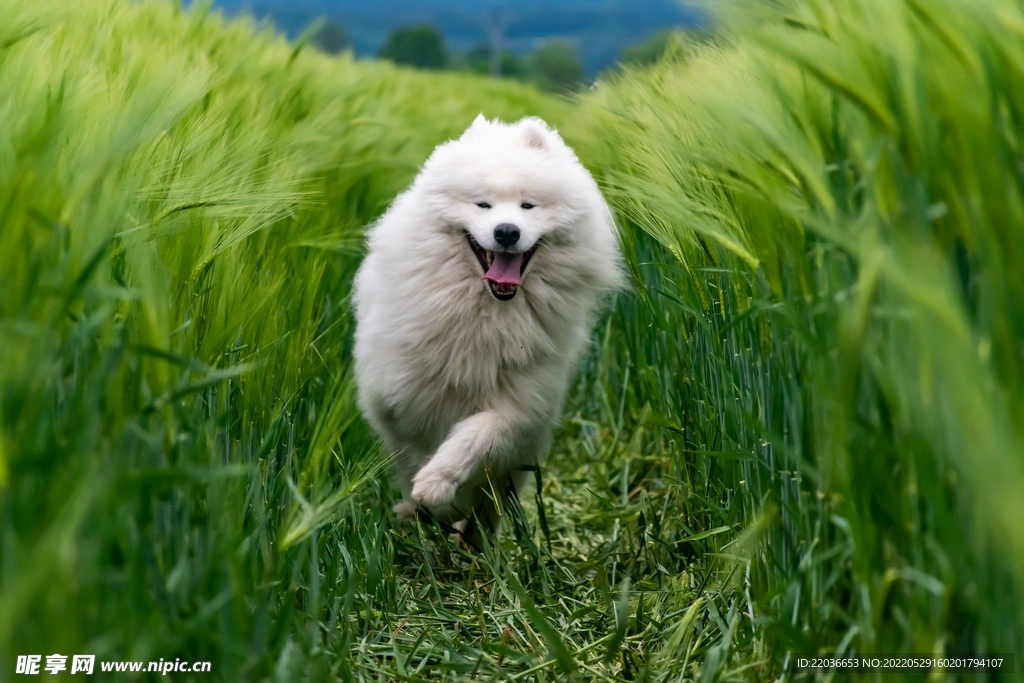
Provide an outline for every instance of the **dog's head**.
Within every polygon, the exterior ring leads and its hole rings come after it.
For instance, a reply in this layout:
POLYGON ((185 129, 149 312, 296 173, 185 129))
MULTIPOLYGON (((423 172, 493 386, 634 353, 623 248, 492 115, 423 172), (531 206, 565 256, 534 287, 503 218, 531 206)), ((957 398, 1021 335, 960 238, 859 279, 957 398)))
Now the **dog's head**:
POLYGON ((495 299, 506 301, 514 298, 531 270, 560 268, 560 273, 549 272, 551 284, 574 275, 568 271, 580 270, 584 279, 594 279, 594 287, 617 283, 619 273, 614 259, 616 251, 610 215, 596 184, 558 134, 537 118, 526 118, 514 124, 487 121, 480 115, 460 138, 438 147, 427 162, 417 183, 439 220, 440 228, 457 243, 467 267, 467 276, 481 277, 495 299))

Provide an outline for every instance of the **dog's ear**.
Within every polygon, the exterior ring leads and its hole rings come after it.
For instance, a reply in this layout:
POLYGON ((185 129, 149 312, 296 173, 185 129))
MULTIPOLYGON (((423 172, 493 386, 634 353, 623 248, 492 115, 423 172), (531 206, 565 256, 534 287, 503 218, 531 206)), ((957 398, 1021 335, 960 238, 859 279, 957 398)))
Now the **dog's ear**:
POLYGON ((481 112, 466 130, 463 134, 464 137, 469 136, 480 131, 490 124, 481 112))
POLYGON ((518 122, 527 146, 543 150, 550 150, 561 140, 556 132, 549 128, 545 122, 538 118, 534 117, 527 117, 518 122))

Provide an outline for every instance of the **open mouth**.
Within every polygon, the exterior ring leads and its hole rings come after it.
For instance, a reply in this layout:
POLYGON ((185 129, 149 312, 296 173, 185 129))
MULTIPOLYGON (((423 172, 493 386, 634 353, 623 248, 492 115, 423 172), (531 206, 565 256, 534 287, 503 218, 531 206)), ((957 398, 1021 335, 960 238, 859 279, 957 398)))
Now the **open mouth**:
POLYGON ((490 291, 495 298, 504 301, 514 298, 521 284, 521 279, 529 262, 537 248, 537 244, 525 252, 490 251, 482 248, 470 233, 466 232, 467 241, 481 266, 484 271, 483 279, 487 280, 490 291))

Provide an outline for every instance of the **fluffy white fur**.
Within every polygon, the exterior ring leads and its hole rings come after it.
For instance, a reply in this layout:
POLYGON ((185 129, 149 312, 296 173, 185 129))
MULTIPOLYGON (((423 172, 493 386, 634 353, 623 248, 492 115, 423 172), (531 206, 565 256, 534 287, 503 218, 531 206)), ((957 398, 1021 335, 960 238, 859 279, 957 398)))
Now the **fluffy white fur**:
POLYGON ((357 320, 355 363, 362 411, 396 456, 398 481, 407 499, 394 508, 401 517, 410 516, 419 504, 450 523, 467 518, 480 503, 488 504, 484 490, 504 491, 509 482, 520 481, 523 465, 536 465, 547 451, 578 356, 585 345, 594 312, 603 295, 623 282, 612 216, 596 184, 558 134, 534 117, 510 125, 480 117, 457 139, 438 146, 412 184, 368 232, 368 253, 356 277, 354 298, 357 320), (483 278, 484 270, 466 239, 468 231, 486 251, 503 251, 494 236, 498 224, 515 224, 521 233, 518 251, 538 247, 523 272, 521 284, 512 300, 498 300, 483 278))

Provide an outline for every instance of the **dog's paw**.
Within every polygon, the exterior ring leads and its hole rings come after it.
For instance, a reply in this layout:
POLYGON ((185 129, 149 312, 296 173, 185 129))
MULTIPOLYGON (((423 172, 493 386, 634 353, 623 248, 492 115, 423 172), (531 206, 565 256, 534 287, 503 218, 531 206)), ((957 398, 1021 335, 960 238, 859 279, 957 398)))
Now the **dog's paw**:
POLYGON ((456 506, 456 498, 460 483, 439 468, 433 468, 428 465, 419 471, 414 478, 413 482, 412 497, 417 503, 426 507, 439 519, 445 522, 450 522, 465 518, 468 512, 458 510, 456 506))
POLYGON ((411 521, 415 520, 417 507, 416 503, 403 500, 393 506, 393 511, 399 520, 404 521, 411 521))

